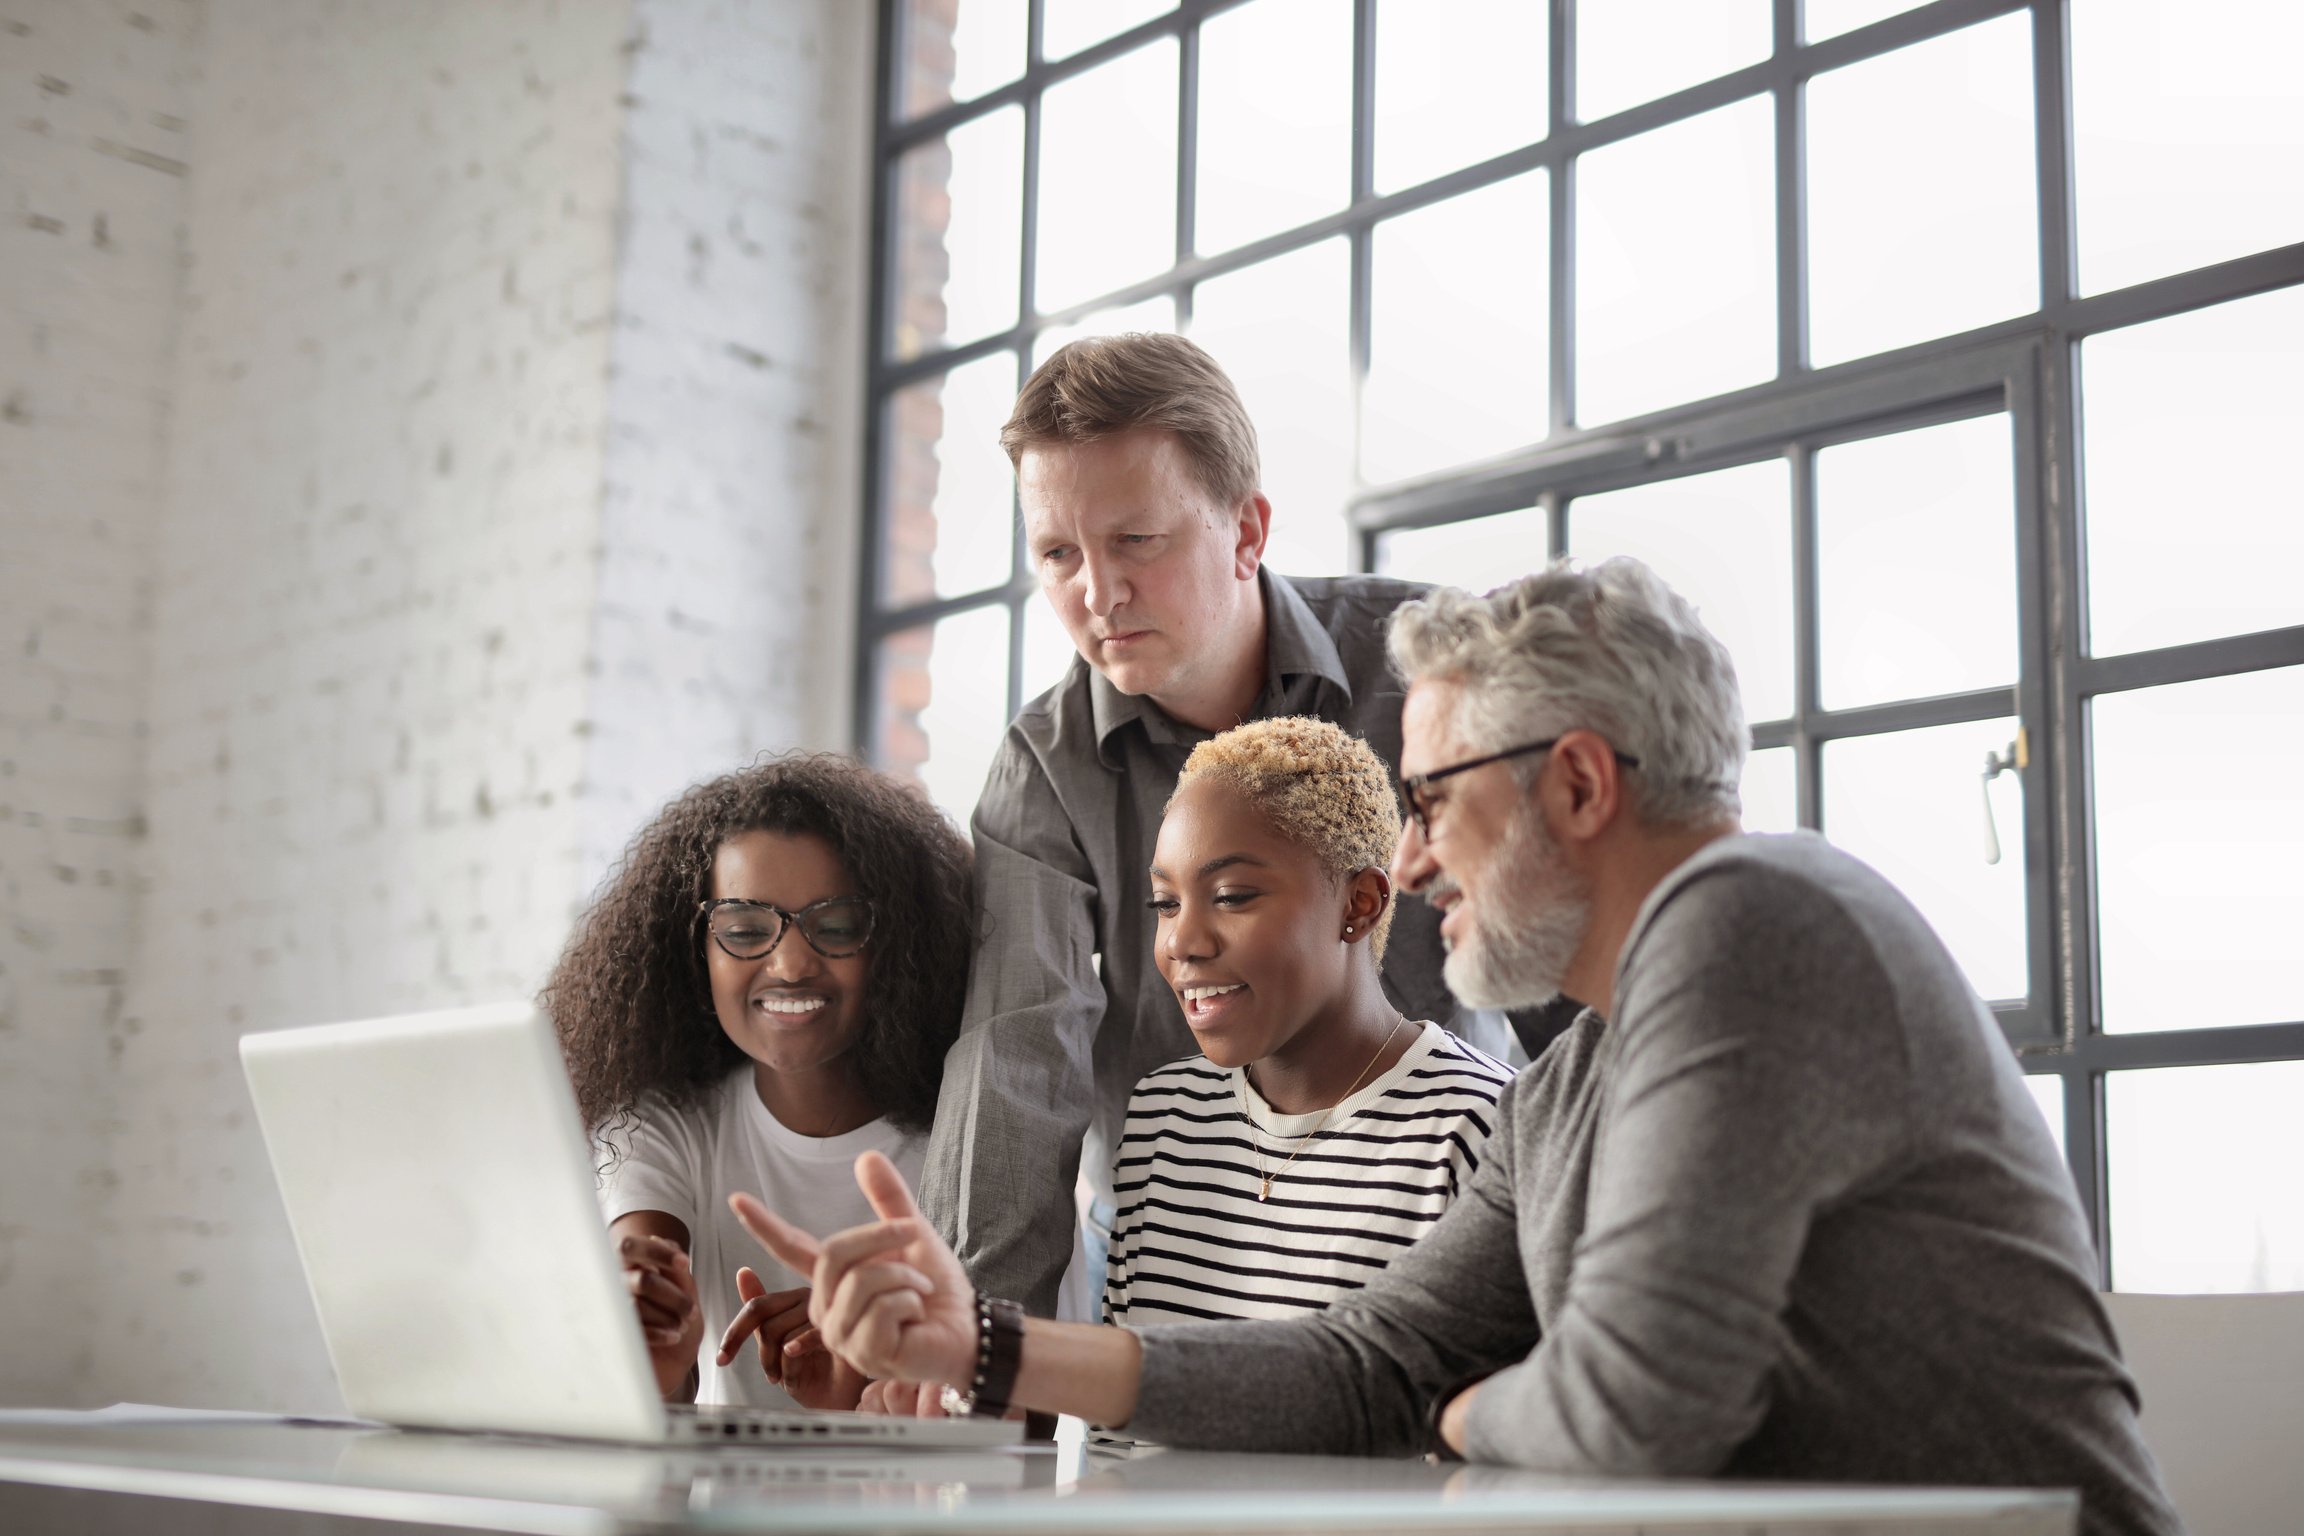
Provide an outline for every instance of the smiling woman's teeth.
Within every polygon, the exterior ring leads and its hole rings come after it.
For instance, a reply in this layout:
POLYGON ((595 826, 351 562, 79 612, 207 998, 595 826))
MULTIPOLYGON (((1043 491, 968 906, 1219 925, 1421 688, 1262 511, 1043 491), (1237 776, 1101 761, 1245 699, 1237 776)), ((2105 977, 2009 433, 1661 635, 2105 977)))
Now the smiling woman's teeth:
POLYGON ((816 1011, 824 1006, 826 1000, 820 997, 805 998, 764 998, 756 1000, 755 1005, 764 1011, 777 1014, 796 1015, 816 1011))
POLYGON ((1184 990, 1183 997, 1187 1003, 1194 1003, 1239 990, 1245 984, 1230 984, 1222 986, 1209 986, 1189 987, 1184 990))

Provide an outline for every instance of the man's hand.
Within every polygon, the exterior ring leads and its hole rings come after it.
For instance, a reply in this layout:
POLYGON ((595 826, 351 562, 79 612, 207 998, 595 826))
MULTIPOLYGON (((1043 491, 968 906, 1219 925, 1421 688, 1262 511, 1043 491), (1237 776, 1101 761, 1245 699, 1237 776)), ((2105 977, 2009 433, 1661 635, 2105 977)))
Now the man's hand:
POLYGON ((867 1376, 910 1382, 967 1381, 976 1368, 977 1316, 973 1288, 959 1262, 920 1214, 900 1174, 882 1154, 867 1151, 856 1162, 857 1183, 880 1220, 821 1240, 780 1219, 749 1194, 732 1195, 729 1204, 741 1223, 785 1266, 812 1277, 805 1311, 830 1351, 867 1376))
MULTIPOLYGON (((974 1289, 958 1261, 920 1214, 901 1177, 884 1155, 868 1151, 856 1161, 857 1181, 880 1220, 820 1240, 773 1215, 750 1195, 732 1195, 729 1204, 744 1226, 785 1265, 812 1278, 807 1313, 832 1353, 875 1379, 864 1404, 881 1412, 928 1412, 922 1391, 906 1396, 901 1385, 971 1381, 977 1368, 978 1316, 974 1289)), ((1010 1406, 1071 1414, 1115 1428, 1127 1425, 1136 1410, 1142 1372, 1142 1343, 1127 1328, 1029 1321, 1010 1406)))
POLYGON ((942 1383, 933 1382, 913 1383, 890 1380, 875 1380, 865 1388, 857 1405, 858 1411, 896 1417, 938 1418, 947 1416, 941 1404, 942 1383))
POLYGON ((1459 1457, 1466 1457, 1468 1417, 1471 1407, 1483 1384, 1477 1383, 1456 1394, 1443 1408, 1438 1423, 1440 1437, 1449 1450, 1459 1457))
POLYGON ((660 1236, 626 1234, 619 1239, 618 1256, 641 1326, 660 1394, 668 1401, 694 1397, 692 1378, 703 1333, 702 1312, 688 1254, 680 1245, 660 1236))
POLYGON ((715 1360, 725 1368, 736 1356, 747 1336, 758 1333, 760 1365, 769 1380, 780 1385, 799 1403, 809 1408, 853 1410, 868 1379, 824 1346, 820 1332, 806 1319, 810 1289, 804 1286, 770 1294, 754 1269, 740 1266, 735 1279, 742 1305, 724 1334, 715 1360))

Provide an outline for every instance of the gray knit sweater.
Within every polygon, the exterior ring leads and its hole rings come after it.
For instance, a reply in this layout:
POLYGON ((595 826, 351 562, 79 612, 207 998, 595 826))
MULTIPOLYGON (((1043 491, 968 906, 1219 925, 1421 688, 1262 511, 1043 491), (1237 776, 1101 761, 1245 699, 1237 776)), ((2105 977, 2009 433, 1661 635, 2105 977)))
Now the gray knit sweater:
POLYGON ((1613 1023, 1589 1012, 1507 1091, 1487 1165, 1428 1237, 1353 1298, 1306 1320, 1147 1327, 1135 1433, 1172 1445, 1393 1455, 1420 1449, 1433 1396, 1470 1373, 1495 1368, 1469 1419, 1473 1457, 1563 1474, 2078 1487, 2089 1533, 2175 1532, 2179 1527, 2137 1426, 2136 1395, 2093 1287, 2093 1256, 2068 1176, 1996 1026, 1924 919, 1877 873, 1812 835, 1732 837, 1710 845, 1664 879, 1641 910, 1619 962, 1613 1023))

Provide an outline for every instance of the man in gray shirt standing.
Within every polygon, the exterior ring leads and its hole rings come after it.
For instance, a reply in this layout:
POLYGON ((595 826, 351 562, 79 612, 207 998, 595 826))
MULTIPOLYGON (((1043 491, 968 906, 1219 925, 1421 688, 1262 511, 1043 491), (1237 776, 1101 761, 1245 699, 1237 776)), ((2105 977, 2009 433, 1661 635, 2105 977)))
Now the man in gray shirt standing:
MULTIPOLYGON (((1001 438, 1016 468, 1028 551, 1044 592, 1084 660, 1010 725, 972 819, 981 932, 960 1039, 949 1056, 924 1173, 923 1205, 982 1286, 1050 1316, 1073 1244, 1075 1179, 1082 1166, 1108 1209, 1111 1157, 1133 1085, 1147 1072, 1198 1050, 1152 960, 1147 871, 1165 803, 1193 746, 1240 721, 1280 715, 1318 715, 1364 738, 1389 765, 1398 763, 1401 692, 1383 657, 1383 626, 1396 606, 1426 589, 1378 577, 1287 579, 1261 565, 1271 510, 1261 489, 1255 432, 1228 378, 1203 350, 1180 336, 1141 334, 1072 342, 1028 380, 1001 438)), ((1501 1018, 1461 1018, 1442 981, 1436 914, 1412 904, 1399 911, 1382 971, 1390 999, 1408 1018, 1440 1021, 1501 1057, 1507 1046, 1501 1018)))
POLYGON ((1916 909, 1877 873, 1812 834, 1745 836, 1736 824, 1747 733, 1728 656, 1686 603, 1634 561, 1534 575, 1484 599, 1445 590, 1399 610, 1389 642, 1408 689, 1402 763, 1409 811, 1393 877, 1443 912, 1447 982, 1466 1003, 1499 1005, 1565 990, 1593 1005, 1505 1094, 1484 1166, 1431 1233, 1355 1294, 1306 1320, 1118 1328, 1022 1321, 982 1296, 915 1212, 892 1165, 867 1157, 857 1174, 882 1221, 818 1244, 752 1207, 746 1222, 791 1265, 814 1268, 815 1314, 829 1346, 875 1377, 974 1382, 971 1401, 1070 1413, 1173 1446, 1395 1455, 1437 1441, 1466 1458, 1562 1474, 2075 1487, 2092 1536, 2157 1536, 2180 1529, 2138 1427, 2136 1395, 2094 1287, 2095 1260, 2069 1177, 1990 1014, 1916 909))

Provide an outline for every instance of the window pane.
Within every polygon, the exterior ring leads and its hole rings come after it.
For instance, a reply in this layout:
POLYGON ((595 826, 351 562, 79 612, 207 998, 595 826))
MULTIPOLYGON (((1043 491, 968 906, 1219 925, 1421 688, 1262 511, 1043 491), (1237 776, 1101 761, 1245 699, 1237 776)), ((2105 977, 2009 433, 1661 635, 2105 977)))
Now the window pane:
POLYGON ((1342 209, 1350 199, 1352 91, 1352 9, 1326 0, 1260 0, 1211 18, 1201 28, 1195 243, 1202 253, 1224 251, 1342 209))
POLYGON ((2081 291, 2096 293, 2304 239, 2304 29, 2304 6, 2260 0, 2127 0, 2069 7, 2077 242, 2081 291))
POLYGON ((1335 575, 1353 566, 1344 508, 1350 490, 1351 406, 1348 319, 1349 248, 1336 238, 1201 284, 1195 289, 1191 335, 1223 365, 1241 395, 1257 431, 1265 491, 1272 505, 1271 535, 1265 558, 1276 570, 1305 575, 1335 575))
POLYGON ((1770 0, 1610 0, 1605 4, 1581 4, 1576 11, 1576 107, 1579 120, 1590 122, 1768 58, 1774 52, 1770 0))
POLYGON ((1831 742, 1823 748, 1824 831, 1837 845, 1874 866, 1909 898, 1935 929, 1978 992, 1988 1000, 2022 1000, 2029 994, 2025 923, 2023 803, 2019 774, 2003 773, 1989 785, 1990 820, 2004 854, 1997 864, 1987 862, 1986 792, 1980 792, 1980 768, 1987 754, 2006 751, 2019 725, 2009 718, 1831 742))
POLYGON ((1522 0, 1379 0, 1376 25, 1375 182, 1378 193, 1395 191, 1544 138, 1548 129, 1548 25, 1545 7, 1522 0))
POLYGON ((2025 1076, 2025 1082, 2047 1124, 2060 1157, 2067 1157, 2064 1103, 2064 1081, 2061 1076, 2050 1074, 2033 1074, 2025 1076))
POLYGON ((1046 327, 1035 336, 1032 365, 1036 368, 1057 350, 1074 340, 1139 332, 1173 333, 1177 328, 1175 299, 1163 293, 1135 304, 1096 311, 1070 324, 1046 327))
POLYGON ((2088 338, 2081 347, 2083 490, 2091 653, 2107 655, 2304 622, 2304 484, 2281 454, 2262 450, 2290 442, 2304 416, 2304 286, 2088 338))
POLYGON ((1741 781, 1742 827, 1749 832, 1781 833, 1799 830, 1795 752, 1790 748, 1773 748, 1749 754, 1741 781))
POLYGON ((2091 707, 2101 1017, 2107 1033, 2304 1020, 2304 973, 2294 962, 2304 914, 2296 873, 2304 859, 2304 668, 2291 667, 2097 697, 2091 707))
POLYGON ((1406 580, 1435 583, 1485 593, 1520 576, 1540 570, 1547 564, 1548 540, 1547 517, 1541 508, 1528 508, 1426 528, 1401 530, 1381 535, 1377 544, 1375 568, 1378 573, 1406 580))
POLYGON ((1174 9, 1174 0, 1045 0, 1043 28, 1043 57, 1051 61, 1065 58, 1089 46, 1141 24, 1174 9))
POLYGON ((2039 307, 2038 201, 2032 112, 2030 14, 2024 11, 1817 76, 1809 85, 1807 142, 1812 360, 1824 366, 2031 312, 2039 307))
POLYGON ((1013 570, 1013 474, 997 437, 1017 394, 1014 355, 1002 352, 901 390, 891 399, 884 581, 885 601, 895 605, 982 590, 1008 581, 1013 570))
POLYGON ((1577 185, 1577 419, 1587 425, 1615 420, 1763 381, 1776 375, 1772 109, 1761 96, 1589 153, 1580 159, 1577 185))
POLYGON ((1826 448, 1817 455, 1822 703, 1834 709, 2014 684, 2018 674, 2012 444, 2008 417, 1995 415, 1826 448))
POLYGON ((1488 456, 1541 440, 1548 432, 1548 215, 1545 173, 1539 170, 1377 224, 1374 234, 1371 359, 1362 399, 1361 467, 1365 479, 1378 483, 1488 456))
POLYGON ((1805 42, 1815 42, 1839 35, 1914 8, 1924 0, 1805 0, 1802 23, 1805 42))
POLYGON ((896 166, 895 296, 891 347, 899 358, 909 358, 943 345, 963 343, 1013 324, 1017 316, 1022 207, 1022 109, 1008 106, 958 127, 942 139, 921 144, 903 155, 896 166))
POLYGON ((2295 1110, 2304 1099, 2304 1062, 2285 1062, 2114 1072, 2106 1078, 2110 1245, 2114 1290, 2147 1292, 2210 1293, 2304 1290, 2304 1200, 2298 1199, 2297 1174, 2304 1166, 2304 1120, 2295 1110))
POLYGON ((920 783, 937 804, 965 828, 1007 722, 1006 699, 1009 610, 1001 604, 966 611, 926 627, 900 632, 883 642, 880 655, 879 701, 874 760, 882 768, 920 783))
POLYGON ((1177 49, 1173 39, 1162 39, 1050 88, 1043 99, 1036 306, 1043 313, 1060 310, 1168 268, 1175 260, 1177 49))
POLYGON ((903 98, 905 116, 916 116, 950 102, 969 100, 1018 77, 1025 67, 1026 0, 907 0, 904 24, 903 98))
POLYGON ((1022 698, 1028 702, 1062 680, 1070 664, 1079 654, 1044 596, 1034 596, 1025 603, 1023 610, 1022 663, 1022 698))
POLYGON ((1790 716, 1793 702, 1792 540, 1788 465, 1776 460, 1577 499, 1570 508, 1569 549, 1583 563, 1623 554, 1641 559, 1694 605, 1735 661, 1747 716, 1756 723, 1790 716))

